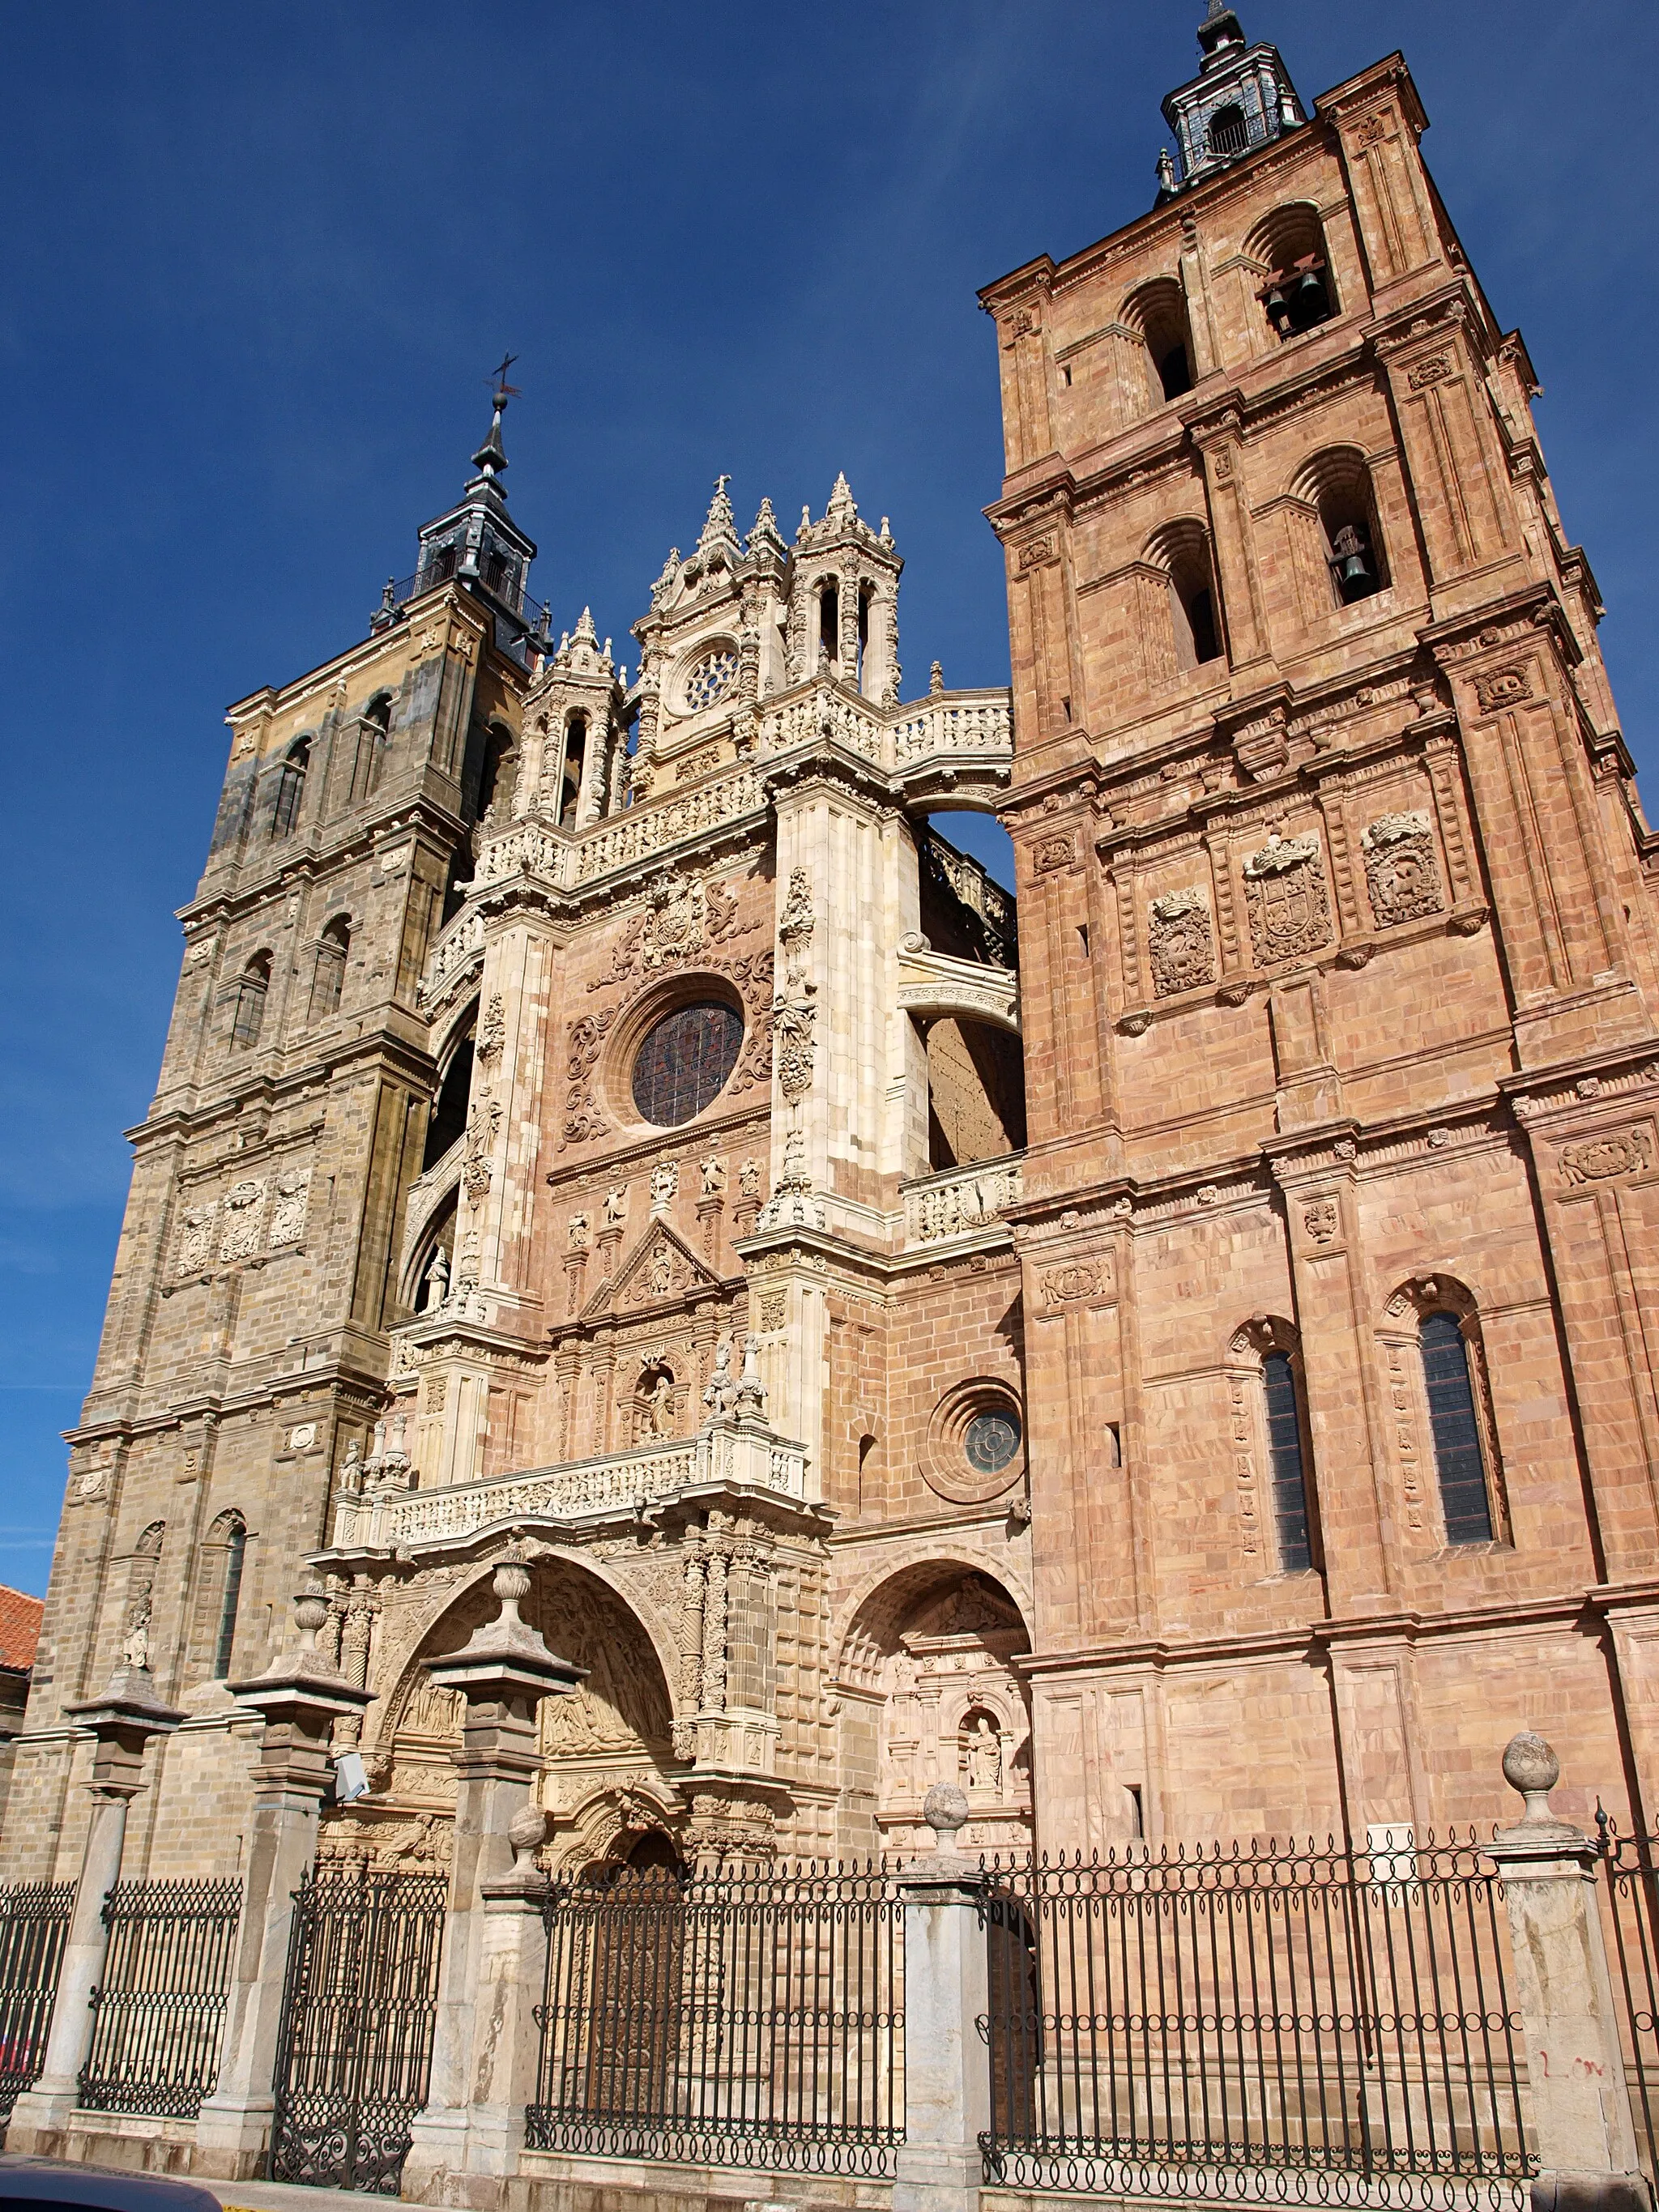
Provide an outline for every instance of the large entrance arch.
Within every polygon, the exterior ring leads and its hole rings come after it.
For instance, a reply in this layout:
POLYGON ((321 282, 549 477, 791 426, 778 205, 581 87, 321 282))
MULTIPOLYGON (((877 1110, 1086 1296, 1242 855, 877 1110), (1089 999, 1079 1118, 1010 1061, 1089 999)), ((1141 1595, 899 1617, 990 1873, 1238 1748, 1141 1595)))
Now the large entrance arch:
MULTIPOLYGON (((587 1670, 574 1693, 546 1697, 540 1707, 537 1797, 550 1816, 549 1863, 574 1871, 677 1859, 676 1831, 686 1808, 674 1782, 671 1695, 652 1637, 624 1599, 599 1577, 567 1559, 543 1557, 521 1611, 552 1650, 587 1670)), ((461 1694, 431 1680, 425 1662, 460 1647, 497 1612, 491 1577, 485 1572, 434 1621, 392 1686, 368 1765, 374 1791, 326 1822, 325 1856, 355 1855, 402 1864, 446 1858, 457 1790, 454 1764, 464 1710, 461 1694)))
POLYGON ((936 1559, 900 1570, 867 1594, 857 1607, 842 1644, 836 1692, 840 1703, 842 1848, 855 1851, 928 1850, 933 1839, 921 1814, 927 1791, 937 1782, 957 1782, 967 1793, 970 1814, 961 1845, 993 1851, 1028 1847, 1032 1833, 1030 1700, 1012 1662, 1031 1646, 1018 1603, 1000 1579, 968 1562, 936 1559))

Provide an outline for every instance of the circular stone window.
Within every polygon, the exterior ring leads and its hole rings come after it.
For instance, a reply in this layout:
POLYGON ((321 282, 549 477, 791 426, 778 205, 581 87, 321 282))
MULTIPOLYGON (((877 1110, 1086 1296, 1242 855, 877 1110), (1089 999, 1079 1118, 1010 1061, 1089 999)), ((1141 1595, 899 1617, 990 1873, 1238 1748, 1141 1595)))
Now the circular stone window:
POLYGON ((969 1466, 980 1474, 998 1474, 1010 1465, 1019 1449, 1020 1435, 1018 1416, 1009 1410, 977 1413, 968 1423, 963 1439, 963 1452, 969 1466))
POLYGON ((658 1127, 675 1127, 691 1120, 714 1101, 729 1080, 743 1044, 743 1018, 732 1006, 714 1000, 680 1006, 653 1023, 641 1041, 633 1062, 631 1086, 635 1106, 643 1121, 658 1127))
POLYGON ((1025 1464, 1022 1418, 1018 1399, 1007 1385, 993 1377, 978 1376, 957 1383, 939 1402, 931 1417, 921 1470, 931 1489, 957 1504, 986 1503, 1004 1494, 1023 1476, 1025 1464))
POLYGON ((696 713, 714 705, 728 693, 735 682, 738 664, 737 652, 730 647, 720 647, 704 654, 691 668, 685 679, 684 690, 687 712, 696 713))

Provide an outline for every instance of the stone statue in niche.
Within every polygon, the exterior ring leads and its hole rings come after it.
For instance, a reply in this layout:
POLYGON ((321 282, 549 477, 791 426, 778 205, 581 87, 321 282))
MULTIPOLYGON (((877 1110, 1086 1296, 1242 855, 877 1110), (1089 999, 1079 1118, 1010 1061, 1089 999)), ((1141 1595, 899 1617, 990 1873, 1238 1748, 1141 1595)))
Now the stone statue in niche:
POLYGON ((424 1310, 429 1312, 438 1310, 444 1304, 448 1295, 450 1279, 450 1269, 444 1248, 441 1244, 435 1251, 425 1277, 424 1310))
POLYGON ((635 1440, 644 1442, 673 1435, 674 1389, 672 1375, 665 1366, 657 1364, 644 1370, 635 1393, 635 1440))
POLYGON ((982 1711, 969 1715, 964 1725, 962 1765, 969 1790, 992 1794, 1000 1794, 1003 1777, 1002 1751, 1000 1734, 991 1715, 982 1711))

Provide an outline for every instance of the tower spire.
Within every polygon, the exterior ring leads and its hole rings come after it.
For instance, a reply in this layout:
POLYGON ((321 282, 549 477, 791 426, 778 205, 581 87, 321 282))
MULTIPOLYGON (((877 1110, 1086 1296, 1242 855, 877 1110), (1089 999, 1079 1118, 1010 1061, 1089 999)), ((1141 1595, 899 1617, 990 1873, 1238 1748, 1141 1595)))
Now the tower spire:
POLYGON ((1276 48, 1261 41, 1249 45, 1238 15, 1228 0, 1209 0, 1197 34, 1201 58, 1199 76, 1169 94, 1162 111, 1176 139, 1177 158, 1161 155, 1158 165, 1160 204, 1216 170, 1258 149, 1304 123, 1304 117, 1289 75, 1276 48))
POLYGON ((480 477, 495 486, 503 499, 507 495, 498 479, 508 465, 501 439, 502 417, 512 396, 520 396, 519 389, 507 383, 507 372, 519 357, 505 353, 502 362, 491 374, 493 414, 489 432, 483 444, 472 456, 472 465, 480 477))

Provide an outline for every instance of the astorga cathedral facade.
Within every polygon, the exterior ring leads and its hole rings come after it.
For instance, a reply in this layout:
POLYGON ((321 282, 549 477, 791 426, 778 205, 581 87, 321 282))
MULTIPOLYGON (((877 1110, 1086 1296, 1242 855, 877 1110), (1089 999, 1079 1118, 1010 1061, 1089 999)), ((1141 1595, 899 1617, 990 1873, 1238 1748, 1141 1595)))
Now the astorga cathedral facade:
POLYGON ((289 684, 240 700, 154 1103, 142 1127, 96 1372, 76 1431, 38 1666, 3 1826, 7 1879, 72 1875, 86 1826, 88 1746, 73 1717, 123 1667, 182 1720, 152 1741, 127 1840, 129 1875, 238 1872, 261 1723, 228 1689, 270 1662, 308 1576, 327 1594, 324 1653, 374 1701, 339 1727, 323 1853, 406 1867, 447 1857, 459 1705, 425 1668, 493 1613, 489 1571, 509 1547, 532 1569, 526 1614, 586 1680, 543 1708, 538 1788, 557 1869, 866 1853, 913 1845, 931 1784, 961 1783, 972 1847, 1065 1849, 1494 1819, 1504 1742, 1529 1725, 1571 1747, 1562 1809, 1651 1823, 1659 1791, 1659 951, 1658 861, 1598 651, 1595 580, 1564 532, 1533 422, 1528 354, 1489 304, 1419 150, 1426 118, 1398 56, 1303 106, 1279 54, 1212 0, 1150 211, 1060 264, 1042 256, 985 289, 1004 409, 1012 695, 903 679, 896 536, 842 481, 792 529, 763 498, 745 532, 721 478, 689 556, 671 552, 621 653, 583 616, 562 636, 527 594, 533 544, 507 506, 501 401, 469 480, 360 640, 289 684), (939 817, 981 809, 1012 834, 1016 896, 939 832, 939 817))

